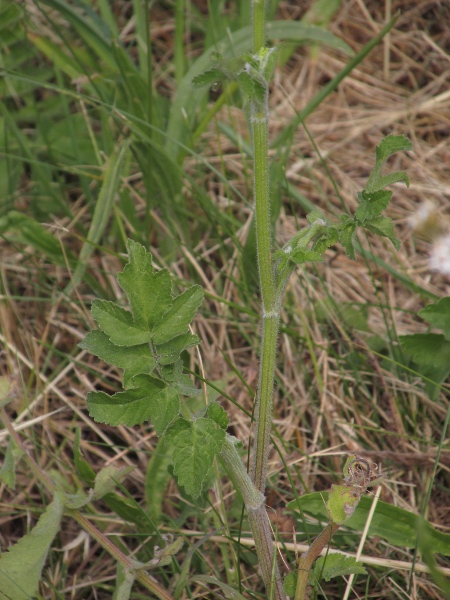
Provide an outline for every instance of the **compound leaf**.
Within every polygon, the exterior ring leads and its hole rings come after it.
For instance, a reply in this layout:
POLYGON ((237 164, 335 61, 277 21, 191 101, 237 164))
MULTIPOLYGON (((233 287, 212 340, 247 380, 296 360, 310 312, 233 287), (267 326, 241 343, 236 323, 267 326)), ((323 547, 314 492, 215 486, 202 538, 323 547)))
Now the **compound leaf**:
POLYGON ((103 392, 88 392, 87 401, 90 416, 96 421, 109 424, 113 426, 122 425, 132 426, 151 419, 157 435, 161 435, 178 414, 179 408, 179 398, 177 393, 173 388, 166 385, 162 380, 146 375, 140 375, 135 378, 136 388, 117 393, 111 396, 103 392))
POLYGON ((216 455, 220 452, 225 439, 225 431, 212 420, 207 418, 199 418, 194 421, 188 421, 179 417, 167 431, 165 437, 166 443, 173 451, 172 457, 174 468, 174 473, 177 477, 179 483, 189 495, 195 498, 201 494, 203 483, 216 455))
POLYGON ((63 512, 63 503, 57 494, 54 499, 41 516, 33 529, 5 552, 0 556, 0 589, 4 598, 10 598, 16 600, 29 600, 38 593, 38 587, 42 572, 48 553, 51 544, 60 527, 60 522, 63 512))

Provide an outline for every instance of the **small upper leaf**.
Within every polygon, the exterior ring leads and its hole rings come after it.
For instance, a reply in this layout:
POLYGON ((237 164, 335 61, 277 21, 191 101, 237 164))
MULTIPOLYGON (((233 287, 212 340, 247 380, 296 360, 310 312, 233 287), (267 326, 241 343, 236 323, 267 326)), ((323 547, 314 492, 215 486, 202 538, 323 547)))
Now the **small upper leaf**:
POLYGON ((392 220, 387 217, 377 217, 370 220, 368 220, 364 223, 364 227, 380 236, 386 237, 393 243, 394 247, 398 250, 401 244, 400 240, 396 237, 394 229, 392 220))
POLYGON ((222 81, 226 78, 226 74, 222 70, 218 68, 212 68, 208 70, 193 78, 191 85, 195 88, 198 88, 206 86, 211 86, 222 81))
POLYGON ((409 139, 402 135, 397 136, 389 135, 384 138, 376 149, 376 163, 374 168, 365 187, 365 191, 371 193, 382 189, 392 183, 402 180, 409 186, 409 181, 405 173, 399 172, 383 177, 381 174, 382 168, 387 159, 393 154, 399 151, 408 151, 412 149, 412 144, 409 139))
POLYGON ((369 193, 364 191, 357 194, 360 204, 355 213, 355 217, 362 223, 373 218, 380 216, 389 204, 392 196, 392 192, 383 190, 379 190, 376 192, 369 193))

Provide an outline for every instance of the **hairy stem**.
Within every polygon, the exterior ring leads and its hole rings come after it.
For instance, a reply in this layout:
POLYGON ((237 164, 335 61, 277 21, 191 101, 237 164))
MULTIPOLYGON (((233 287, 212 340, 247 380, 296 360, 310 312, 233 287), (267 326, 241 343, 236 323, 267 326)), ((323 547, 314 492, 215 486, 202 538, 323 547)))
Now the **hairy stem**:
POLYGON ((328 546, 334 533, 337 531, 340 525, 332 521, 325 528, 317 538, 313 542, 307 551, 303 553, 298 562, 298 575, 295 596, 295 600, 306 600, 307 598, 306 592, 309 573, 314 562, 320 555, 323 549, 328 546))
POLYGON ((253 534, 258 557, 266 589, 267 598, 278 600, 286 600, 286 595, 284 591, 283 584, 279 570, 274 546, 272 533, 266 509, 263 504, 261 507, 255 510, 248 510, 248 515, 249 521, 253 534))

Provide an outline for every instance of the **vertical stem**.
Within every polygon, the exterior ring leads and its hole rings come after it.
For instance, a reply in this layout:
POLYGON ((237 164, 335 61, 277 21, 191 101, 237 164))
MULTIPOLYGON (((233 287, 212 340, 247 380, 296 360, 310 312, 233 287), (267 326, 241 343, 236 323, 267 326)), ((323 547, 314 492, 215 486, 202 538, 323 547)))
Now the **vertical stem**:
POLYGON ((265 29, 266 7, 266 0, 253 0, 252 4, 253 40, 253 49, 254 53, 258 53, 265 44, 265 29))
MULTIPOLYGON (((253 147, 254 193, 258 266, 262 300, 262 318, 261 349, 258 388, 255 411, 255 434, 252 465, 252 481, 259 492, 264 493, 270 442, 273 400, 273 391, 279 318, 279 311, 272 256, 272 236, 270 212, 268 153, 268 82, 266 82, 264 101, 251 100, 250 113, 253 147)), ((276 600, 286 599, 274 549, 272 533, 265 505, 254 509, 247 506, 248 516, 253 534, 267 594, 276 600)), ((265 45, 266 0, 252 0, 253 32, 253 54, 258 55, 265 45)))

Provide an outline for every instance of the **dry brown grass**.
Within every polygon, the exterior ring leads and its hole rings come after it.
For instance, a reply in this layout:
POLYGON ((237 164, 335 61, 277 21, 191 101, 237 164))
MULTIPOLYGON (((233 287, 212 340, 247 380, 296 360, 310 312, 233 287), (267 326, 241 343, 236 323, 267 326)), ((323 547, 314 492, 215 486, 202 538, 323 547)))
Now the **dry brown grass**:
MULTIPOLYGON (((340 307, 352 302, 368 308, 371 332, 387 339, 389 329, 401 335, 426 330, 414 315, 428 302, 386 271, 360 258, 351 262, 342 250, 330 251, 328 260, 311 274, 301 273, 290 282, 280 344, 274 422, 285 445, 285 461, 298 467, 309 490, 327 490, 341 468, 344 453, 357 451, 382 464, 389 474, 381 498, 417 514, 421 510, 449 403, 446 387, 437 401, 429 401, 417 379, 391 369, 367 345, 367 336, 343 323, 326 300, 328 293, 340 307), (352 372, 345 355, 361 350, 370 368, 352 372), (316 308, 322 304, 330 312, 328 324, 318 321, 316 308)), ((362 188, 373 165, 375 145, 388 133, 408 135, 414 145, 414 152, 394 158, 394 167, 409 172, 411 187, 396 186, 390 212, 403 245, 397 253, 387 241, 362 240, 366 246, 420 289, 440 297, 450 295, 450 279, 428 270, 429 244, 413 237, 406 220, 426 198, 437 202, 443 215, 449 215, 450 115, 450 8, 447 2, 395 0, 390 9, 402 13, 390 36, 356 68, 307 120, 306 125, 327 164, 348 212, 355 210, 355 192, 362 188)), ((98 469, 108 464, 136 466, 125 487, 139 502, 143 497, 146 464, 155 449, 156 437, 149 426, 112 429, 95 424, 86 413, 85 395, 98 384, 116 389, 119 374, 85 353, 74 349, 92 323, 84 308, 89 298, 62 298, 49 282, 67 283, 67 274, 28 249, 26 253, 2 243, 0 330, 2 371, 17 378, 19 392, 9 411, 41 468, 58 471, 75 485, 72 450, 75 427, 81 427, 84 452, 98 469)), ((253 390, 257 382, 257 345, 254 319, 211 298, 195 329, 203 340, 200 352, 207 379, 225 382, 226 392, 240 405, 251 411, 251 395, 230 368, 231 364, 253 390)), ((111 597, 96 585, 115 576, 114 562, 70 520, 66 519, 55 551, 43 574, 60 593, 43 586, 42 597, 83 599, 111 597)), ((297 51, 275 79, 271 101, 271 131, 274 138, 320 87, 345 65, 345 57, 323 48, 315 58, 306 49, 297 51)), ((292 146, 286 177, 313 203, 331 214, 341 206, 332 185, 306 133, 299 127, 292 146)), ((15 492, 1 485, 0 538, 2 550, 19 539, 49 500, 21 462, 15 492)), ((167 265, 182 278, 187 272, 183 261, 194 266, 208 291, 215 295, 215 279, 225 282, 220 297, 241 304, 240 271, 233 260, 225 263, 206 233, 204 243, 193 255, 184 250, 175 265, 167 265)), ((344 2, 330 29, 357 50, 379 31, 387 4, 373 0, 344 2)), ((427 573, 418 570, 412 577, 412 592, 407 593, 411 574, 394 563, 391 569, 372 571, 368 598, 444 598, 427 573)), ((223 162, 236 187, 249 197, 248 163, 229 140, 212 128, 202 138, 203 153, 214 165, 223 162)), ((440 530, 450 533, 450 454, 447 437, 425 516, 440 530)), ((271 457, 269 503, 273 509, 282 509, 293 493, 277 453, 271 457)), ((412 561, 412 553, 369 538, 362 553, 374 559, 412 561)), ((286 197, 278 228, 279 240, 287 239, 306 215, 286 197)), ((231 419, 231 431, 246 443, 251 436, 251 422, 238 407, 224 400, 231 419)), ((107 534, 125 536, 126 528, 103 507, 91 516, 107 534)), ((202 556, 217 576, 225 580, 217 542, 211 541, 202 556)), ((178 489, 172 481, 166 492, 165 513, 177 519, 178 489)), ((309 3, 282 3, 279 18, 299 18, 309 3)), ((117 258, 104 257, 101 272, 111 273, 109 284, 120 294, 113 277, 121 268, 117 258)), ((246 132, 241 111, 229 107, 219 117, 246 132)), ((249 208, 236 204, 234 208, 242 223, 240 239, 245 242, 249 226, 249 208)), ((253 590, 260 585, 249 567, 242 565, 242 580, 253 590)), ((227 191, 209 179, 211 196, 220 205, 227 191)), ((131 534, 121 541, 135 552, 140 542, 131 534)), ((339 598, 343 588, 329 586, 327 598, 339 598)), ((225 507, 231 502, 232 489, 224 479, 225 507)), ((156 29, 170 22, 165 12, 152 26, 156 29)), ((189 522, 191 532, 202 530, 195 515, 189 522)), ((366 598, 362 581, 351 597, 366 598)), ((205 589, 191 585, 193 595, 200 598, 205 589)), ((1 448, 7 448, 5 430, 0 432, 1 448)), ((192 366, 198 365, 198 357, 193 353, 192 366)), ((258 310, 257 297, 252 308, 258 310)))

